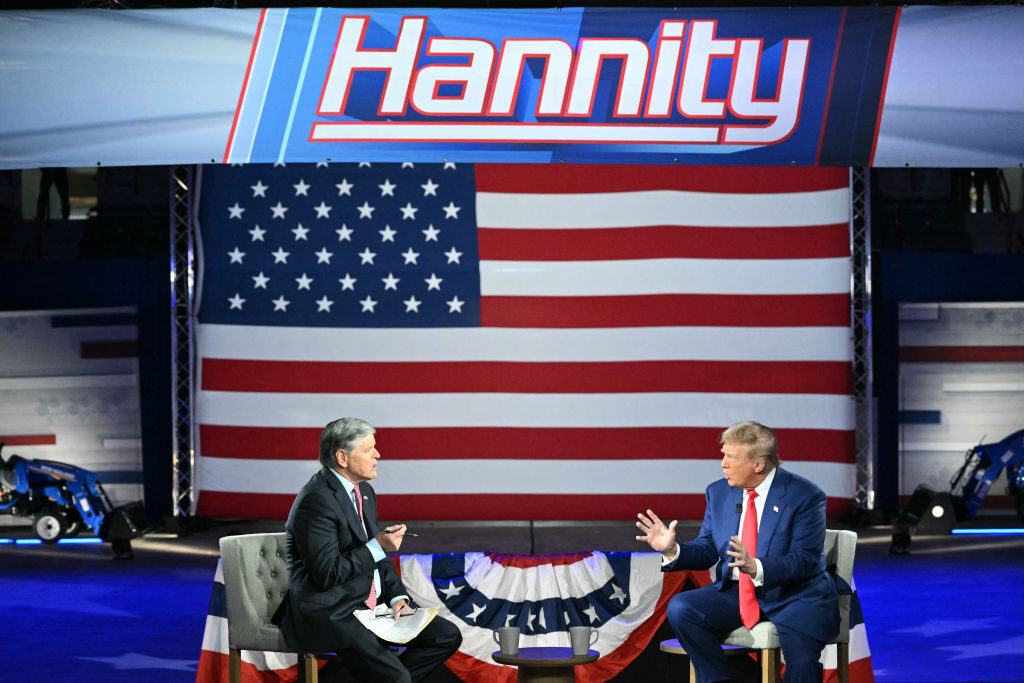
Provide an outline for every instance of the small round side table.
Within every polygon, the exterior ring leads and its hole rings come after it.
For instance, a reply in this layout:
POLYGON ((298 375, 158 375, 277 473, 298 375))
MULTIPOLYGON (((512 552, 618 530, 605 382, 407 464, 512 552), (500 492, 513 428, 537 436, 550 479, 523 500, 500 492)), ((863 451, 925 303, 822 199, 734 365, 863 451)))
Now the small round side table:
POLYGON ((492 659, 499 663, 519 667, 518 682, 523 683, 571 683, 575 681, 574 666, 595 662, 601 654, 594 650, 589 650, 587 655, 574 656, 569 647, 527 647, 519 649, 517 656, 506 656, 497 651, 492 653, 492 659))

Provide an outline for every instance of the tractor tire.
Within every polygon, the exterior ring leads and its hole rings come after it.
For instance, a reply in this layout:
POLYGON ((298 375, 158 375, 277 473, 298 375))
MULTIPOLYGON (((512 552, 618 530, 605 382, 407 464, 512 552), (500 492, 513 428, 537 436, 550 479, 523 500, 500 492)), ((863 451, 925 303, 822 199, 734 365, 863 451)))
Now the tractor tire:
POLYGON ((63 537, 66 538, 72 538, 77 537, 85 525, 80 520, 76 519, 70 519, 66 530, 63 537))
POLYGON ((38 538, 45 544, 54 544, 64 536, 68 525, 67 517, 63 513, 51 510, 44 510, 37 513, 34 519, 33 526, 33 530, 38 538))

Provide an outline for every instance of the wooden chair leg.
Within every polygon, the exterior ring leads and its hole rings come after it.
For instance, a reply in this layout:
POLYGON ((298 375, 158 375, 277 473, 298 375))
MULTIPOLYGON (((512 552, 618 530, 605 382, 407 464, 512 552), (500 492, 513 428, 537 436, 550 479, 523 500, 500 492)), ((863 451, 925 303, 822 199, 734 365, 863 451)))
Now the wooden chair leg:
POLYGON ((779 651, 775 649, 765 649, 760 651, 761 657, 761 677, 762 683, 779 683, 781 676, 781 660, 779 656, 779 651))
POLYGON ((318 659, 316 655, 308 654, 300 654, 299 659, 299 680, 303 683, 318 683, 318 659))
POLYGON ((241 651, 237 649, 229 648, 229 679, 230 683, 241 683, 241 651))
POLYGON ((836 644, 837 650, 837 679, 838 683, 849 683, 849 643, 843 643, 841 642, 836 644))

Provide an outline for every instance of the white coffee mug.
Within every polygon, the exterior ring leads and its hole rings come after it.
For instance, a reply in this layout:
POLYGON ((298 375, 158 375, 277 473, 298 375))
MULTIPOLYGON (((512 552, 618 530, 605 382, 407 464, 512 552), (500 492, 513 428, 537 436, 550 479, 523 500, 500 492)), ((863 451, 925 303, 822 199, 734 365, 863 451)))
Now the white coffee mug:
POLYGON ((569 633, 572 652, 573 656, 582 656, 588 654, 590 646, 597 642, 599 636, 599 632, 586 626, 569 627, 569 633))
POLYGON ((499 646, 499 650, 503 656, 515 656, 518 654, 520 633, 519 627, 502 627, 497 629, 493 633, 493 637, 495 641, 499 646))

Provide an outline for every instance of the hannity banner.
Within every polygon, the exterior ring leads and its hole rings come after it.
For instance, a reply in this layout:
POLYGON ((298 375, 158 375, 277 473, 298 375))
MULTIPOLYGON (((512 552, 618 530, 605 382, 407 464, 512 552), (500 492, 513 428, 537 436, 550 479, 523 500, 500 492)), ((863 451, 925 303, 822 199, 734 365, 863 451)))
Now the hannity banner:
POLYGON ((197 163, 355 161, 556 162, 745 165, 1015 166, 1024 161, 1024 103, 1018 66, 1024 59, 1024 7, 757 7, 736 8, 392 9, 317 8, 21 11, 0 12, 0 79, 5 110, 0 125, 0 167, 197 163))

